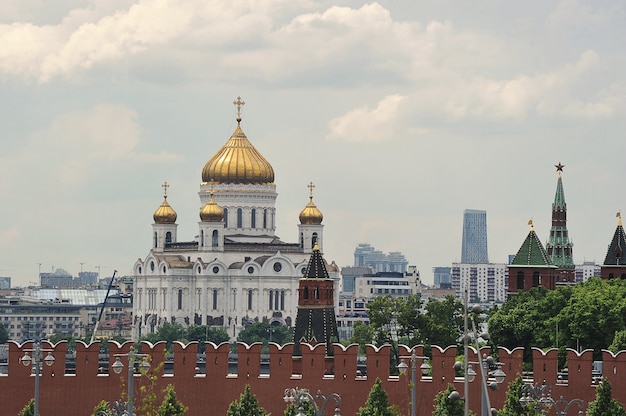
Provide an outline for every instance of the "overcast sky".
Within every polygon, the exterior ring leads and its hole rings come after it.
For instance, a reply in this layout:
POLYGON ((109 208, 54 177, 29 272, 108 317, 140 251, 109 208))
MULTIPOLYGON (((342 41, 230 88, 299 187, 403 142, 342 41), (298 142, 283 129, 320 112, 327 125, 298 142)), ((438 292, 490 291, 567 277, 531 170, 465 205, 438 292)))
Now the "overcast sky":
POLYGON ((240 95, 246 103, 242 111, 244 133, 273 166, 277 188, 277 235, 285 242, 297 242, 298 215, 308 202, 308 182, 315 182, 314 201, 324 215, 325 258, 342 266, 352 265, 355 246, 365 242, 384 252, 401 251, 420 270, 425 282, 432 282, 432 268, 460 261, 463 209, 487 210, 489 260, 506 263, 508 254, 515 254, 528 233, 528 220, 532 218, 541 241, 547 241, 557 179, 554 164, 564 163, 563 180, 575 262, 603 261, 616 225, 615 212, 626 209, 626 4, 623 0, 505 1, 496 0, 380 1, 257 0, 241 1, 12 0, 0 7, 0 194, 0 276, 13 276, 13 286, 37 282, 37 272, 63 268, 75 275, 81 270, 129 274, 135 260, 149 253, 153 212, 162 202, 162 182, 170 183, 168 200, 178 214, 178 241, 192 241, 198 232, 199 192, 202 165, 224 144, 236 127, 234 99, 240 95))

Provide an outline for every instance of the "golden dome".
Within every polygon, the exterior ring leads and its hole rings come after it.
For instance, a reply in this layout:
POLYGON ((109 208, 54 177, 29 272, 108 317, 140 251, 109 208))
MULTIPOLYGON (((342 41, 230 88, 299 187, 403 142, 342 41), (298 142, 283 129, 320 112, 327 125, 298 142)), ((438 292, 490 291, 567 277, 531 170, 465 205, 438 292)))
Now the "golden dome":
POLYGON ((313 202, 312 197, 313 199, 312 190, 314 186, 312 182, 308 186, 310 189, 309 202, 299 215, 300 223, 304 225, 317 225, 321 224, 323 219, 323 215, 313 202))
POLYGON ((164 200, 157 210, 153 213, 153 218, 156 224, 174 224, 177 218, 177 214, 167 201, 167 195, 166 191, 169 186, 166 181, 162 186, 164 189, 164 200))
POLYGON ((224 216, 224 212, 222 208, 215 202, 211 192, 211 196, 208 202, 201 208, 200 213, 200 217, 203 222, 219 222, 223 221, 224 216))
POLYGON ((238 107, 237 121, 238 125, 230 138, 226 143, 204 166, 202 172, 202 182, 208 182, 238 184, 262 184, 274 182, 274 172, 272 167, 268 161, 257 151, 247 138, 240 126, 241 119, 240 112, 241 106, 245 103, 238 97, 234 104, 238 107))

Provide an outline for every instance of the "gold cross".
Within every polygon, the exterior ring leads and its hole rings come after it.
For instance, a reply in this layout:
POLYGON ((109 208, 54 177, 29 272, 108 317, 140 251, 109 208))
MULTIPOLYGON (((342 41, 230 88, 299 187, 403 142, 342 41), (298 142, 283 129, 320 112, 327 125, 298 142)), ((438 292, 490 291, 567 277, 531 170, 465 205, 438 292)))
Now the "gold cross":
POLYGON ((237 119, 240 120, 241 118, 241 109, 244 104, 245 106, 245 103, 241 98, 239 95, 237 98, 233 103, 237 108, 237 119))
POLYGON ((164 190, 164 197, 167 197, 167 188, 168 188, 171 186, 165 181, 162 186, 162 187, 164 190))
POLYGON ((310 197, 312 200, 313 194, 312 194, 314 187, 315 189, 315 184, 314 186, 313 182, 311 182, 306 186, 309 188, 310 192, 310 197))

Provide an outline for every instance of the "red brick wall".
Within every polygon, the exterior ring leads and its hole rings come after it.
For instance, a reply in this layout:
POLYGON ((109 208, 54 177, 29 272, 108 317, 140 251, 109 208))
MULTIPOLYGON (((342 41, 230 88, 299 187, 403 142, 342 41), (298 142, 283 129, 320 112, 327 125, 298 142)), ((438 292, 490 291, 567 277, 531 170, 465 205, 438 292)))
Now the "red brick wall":
MULTIPOLYGON (((189 407, 188 415, 225 415, 229 404, 238 397, 248 383, 262 406, 275 415, 282 416, 285 406, 283 399, 284 389, 293 387, 308 388, 313 395, 319 390, 324 394, 337 393, 342 397, 341 415, 354 415, 365 402, 370 389, 376 378, 380 378, 392 404, 397 404, 405 414, 410 414, 410 371, 402 377, 389 376, 390 347, 367 347, 367 377, 357 377, 357 346, 344 347, 336 343, 333 363, 334 375, 324 374, 328 359, 324 355, 324 345, 309 347, 304 343, 301 360, 292 360, 292 344, 281 347, 270 345, 270 375, 261 375, 260 354, 261 344, 238 344, 238 375, 228 374, 228 344, 219 345, 207 344, 206 363, 206 374, 195 375, 197 342, 186 345, 174 344, 174 375, 159 375, 157 391, 169 384, 174 384, 179 399, 189 407)), ((44 349, 54 349, 55 363, 44 369, 40 379, 40 413, 45 416, 66 415, 89 415, 99 400, 116 401, 126 390, 127 370, 119 374, 98 372, 98 343, 87 346, 79 342, 76 348, 76 375, 64 375, 66 343, 62 342, 54 346, 44 343, 44 349)), ((579 354, 572 350, 568 351, 569 379, 566 383, 557 383, 557 351, 553 349, 545 353, 536 348, 533 352, 535 382, 551 384, 554 399, 562 396, 568 400, 578 398, 588 402, 595 399, 595 386, 592 382, 592 351, 585 351, 579 354)), ((0 415, 16 415, 34 394, 34 376, 30 376, 31 368, 23 366, 20 361, 25 349, 33 349, 33 343, 27 343, 22 346, 10 342, 8 374, 0 375, 0 415)), ((463 395, 463 379, 455 380, 453 367, 456 354, 456 347, 441 348, 432 347, 432 376, 422 378, 419 368, 417 375, 417 415, 432 414, 434 396, 452 383, 463 395)), ((507 377, 499 390, 490 393, 492 407, 502 408, 507 386, 522 369, 522 348, 511 351, 502 348, 497 352, 507 377)), ((612 383, 615 399, 626 401, 614 393, 626 390, 626 351, 614 356, 608 352, 604 352, 604 373, 612 383)), ((153 356, 153 369, 164 360, 164 343, 153 345, 143 343, 142 352, 153 356)), ((478 377, 470 386, 470 407, 477 414, 480 410, 480 385, 478 377)), ((114 354, 129 352, 131 343, 120 346, 112 341, 110 345, 110 364, 115 361, 114 354)), ((135 397, 139 397, 139 385, 146 383, 145 377, 135 376, 135 397)), ((476 351, 470 348, 470 361, 477 361, 476 351)), ((410 350, 401 345, 401 355, 410 355, 410 350)), ((423 355, 421 346, 415 349, 416 355, 423 355)), ((332 402, 327 409, 328 416, 332 414, 332 402)), ((123 358, 125 369, 128 364, 127 358, 123 358)))

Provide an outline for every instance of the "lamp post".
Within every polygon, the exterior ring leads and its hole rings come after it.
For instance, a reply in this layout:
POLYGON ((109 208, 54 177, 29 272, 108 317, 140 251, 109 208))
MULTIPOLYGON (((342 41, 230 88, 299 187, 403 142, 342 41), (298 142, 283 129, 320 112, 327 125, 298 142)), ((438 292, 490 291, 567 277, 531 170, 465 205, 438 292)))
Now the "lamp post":
POLYGON ((417 370, 417 360, 422 359, 423 361, 420 367, 423 375, 427 375, 431 368, 427 361, 428 357, 421 356, 417 356, 413 350, 410 356, 400 356, 401 361, 397 366, 401 375, 404 375, 409 367, 404 359, 410 359, 411 375, 411 416, 416 416, 416 388, 417 380, 416 376, 417 370))
POLYGON ((292 388, 285 389, 283 400, 287 403, 294 403, 298 412, 295 416, 305 416, 302 406, 302 402, 309 402, 313 407, 315 416, 324 416, 327 404, 334 399, 336 407, 334 413, 335 416, 340 416, 340 411, 339 406, 341 402, 341 397, 336 393, 332 393, 327 396, 322 395, 319 389, 315 397, 310 394, 308 389, 292 388), (317 405, 316 401, 322 401, 321 407, 317 405))
POLYGON ((521 396, 519 400, 523 406, 527 406, 534 405, 535 415, 546 415, 547 409, 554 408, 557 416, 567 416, 570 407, 577 405, 579 409, 578 415, 582 416, 584 408, 584 401, 580 399, 573 399, 568 401, 561 396, 556 402, 551 395, 551 387, 545 384, 539 385, 523 384, 521 391, 521 396))
MULTIPOLYGON (((497 413, 491 406, 488 393, 488 389, 496 390, 501 383, 505 380, 506 375, 502 369, 502 363, 497 362, 490 356, 481 356, 479 343, 478 339, 488 340, 490 336, 486 333, 478 335, 475 320, 471 318, 473 337, 476 344, 476 350, 478 354, 478 362, 469 362, 468 348, 471 337, 468 330, 469 313, 468 308, 468 290, 465 286, 464 295, 464 333, 463 337, 464 349, 464 362, 455 362, 454 369, 457 370, 464 369, 464 415, 469 416, 469 383, 475 379, 476 374, 470 364, 478 364, 481 374, 481 416, 489 416, 497 413), (489 382, 489 376, 493 376, 496 382, 489 382)), ((460 400, 462 396, 456 391, 452 391, 448 397, 451 400, 460 400)), ((478 314, 482 313, 483 309, 479 304, 472 307, 471 313, 478 314)))
POLYGON ((139 357, 141 360, 141 367, 145 369, 150 367, 148 360, 149 355, 137 353, 135 349, 135 345, 133 345, 128 354, 115 354, 116 359, 112 367, 116 374, 120 374, 124 366, 124 365, 121 361, 120 357, 128 357, 128 391, 127 404, 126 408, 128 416, 134 416, 133 409, 134 381, 134 376, 135 362, 139 357))
POLYGON ((35 371, 35 381, 34 404, 34 416, 38 416, 39 414, 38 410, 39 400, 39 380, 42 367, 41 365, 42 361, 45 362, 47 366, 51 366, 54 363, 55 359, 51 352, 54 350, 43 350, 41 344, 41 340, 36 341, 33 349, 26 349, 24 354, 21 358, 22 364, 27 367, 31 365, 31 363, 35 371), (45 358, 42 359, 43 355, 43 352, 48 352, 45 358), (27 353, 32 352, 32 357, 27 353))

